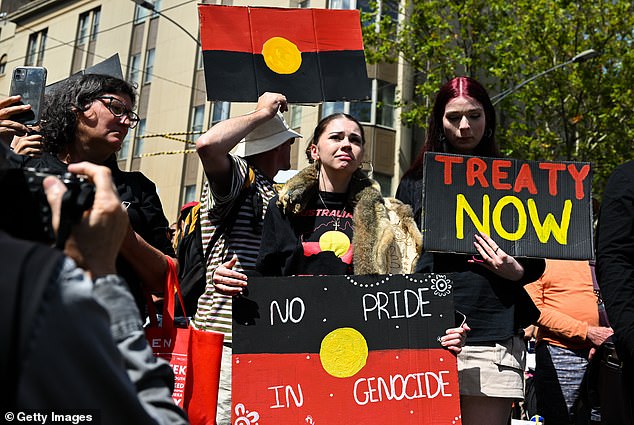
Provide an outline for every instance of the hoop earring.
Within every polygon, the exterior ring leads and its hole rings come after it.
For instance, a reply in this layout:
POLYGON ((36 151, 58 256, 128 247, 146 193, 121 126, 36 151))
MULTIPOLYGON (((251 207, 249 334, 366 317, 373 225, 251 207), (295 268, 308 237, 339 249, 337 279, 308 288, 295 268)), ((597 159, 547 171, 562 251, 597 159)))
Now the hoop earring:
POLYGON ((491 138, 493 133, 493 129, 489 128, 485 133, 485 137, 490 138, 491 138))

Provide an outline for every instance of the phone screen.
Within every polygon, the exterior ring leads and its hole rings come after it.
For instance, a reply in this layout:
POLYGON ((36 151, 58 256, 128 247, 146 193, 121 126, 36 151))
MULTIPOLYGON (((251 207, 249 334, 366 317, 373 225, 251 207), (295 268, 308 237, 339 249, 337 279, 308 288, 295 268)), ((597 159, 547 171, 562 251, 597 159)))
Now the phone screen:
POLYGON ((10 95, 21 95, 22 99, 19 104, 27 104, 31 105, 31 109, 20 114, 12 115, 11 119, 22 123, 26 125, 35 125, 39 122, 41 110, 44 98, 44 92, 46 84, 46 69, 42 67, 28 67, 16 67, 13 72, 11 84, 10 95))

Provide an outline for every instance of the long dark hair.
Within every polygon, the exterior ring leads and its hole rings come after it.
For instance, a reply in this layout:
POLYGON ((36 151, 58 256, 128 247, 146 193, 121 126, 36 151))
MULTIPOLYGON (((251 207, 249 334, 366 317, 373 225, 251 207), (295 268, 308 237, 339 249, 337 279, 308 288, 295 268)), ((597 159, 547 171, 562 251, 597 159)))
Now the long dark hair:
POLYGON ((109 93, 129 96, 134 106, 136 99, 134 87, 126 81, 106 75, 92 74, 73 76, 56 85, 53 92, 46 95, 42 113, 41 131, 44 136, 44 149, 54 155, 64 151, 74 142, 77 123, 77 112, 86 110, 92 101, 105 94, 109 93))
POLYGON ((359 129, 362 140, 362 144, 365 145, 366 140, 364 130, 362 124, 354 117, 348 114, 342 112, 338 112, 327 116, 321 119, 317 125, 314 130, 313 135, 309 142, 307 146, 306 151, 307 158, 310 163, 313 163, 314 161, 310 153, 311 145, 315 145, 318 143, 319 139, 324 132, 328 124, 332 121, 338 118, 345 118, 357 124, 359 129))
POLYGON ((474 79, 469 77, 455 77, 442 86, 437 93, 429 120, 424 144, 415 160, 404 175, 422 176, 423 161, 425 152, 447 152, 447 145, 444 133, 443 118, 447 103, 453 99, 462 96, 467 96, 476 100, 483 106, 485 117, 485 128, 483 138, 474 150, 473 155, 488 157, 500 157, 501 154, 495 140, 496 117, 494 108, 486 89, 474 79))

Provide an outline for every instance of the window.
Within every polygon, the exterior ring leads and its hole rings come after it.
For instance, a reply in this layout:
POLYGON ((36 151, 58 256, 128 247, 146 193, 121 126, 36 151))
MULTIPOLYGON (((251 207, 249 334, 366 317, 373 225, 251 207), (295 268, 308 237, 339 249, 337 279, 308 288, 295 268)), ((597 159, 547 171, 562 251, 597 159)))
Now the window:
POLYGON ((396 85, 379 80, 377 80, 377 93, 376 116, 376 124, 392 128, 394 127, 394 111, 395 91, 396 85))
POLYGON ((348 113, 356 118, 361 122, 368 123, 372 123, 372 101, 362 101, 358 102, 349 102, 349 111, 348 113))
POLYGON ((152 18, 156 17, 158 16, 158 12, 160 12, 161 8, 161 1, 163 0, 155 0, 151 2, 154 4, 154 11, 152 14, 152 18))
POLYGON ((184 195, 183 203, 188 203, 194 201, 196 201, 196 186, 195 184, 193 185, 186 185, 184 188, 184 195))
POLYGON ((390 196, 391 188, 392 177, 388 175, 381 173, 376 172, 372 172, 372 178, 380 184, 381 190, 382 195, 386 197, 390 196))
POLYGON ((75 43, 78 45, 84 44, 87 40, 88 32, 89 24, 88 26, 89 20, 89 13, 85 13, 80 15, 75 43))
POLYGON ((0 58, 0 75, 4 75, 6 72, 7 58, 7 54, 3 54, 0 58))
POLYGON ((158 15, 156 11, 160 11, 161 5, 161 0, 148 0, 149 3, 152 4, 155 11, 150 10, 137 4, 135 8, 134 17, 134 24, 140 23, 146 19, 151 13, 151 17, 155 17, 158 15))
POLYGON ((73 54, 73 58, 71 66, 71 73, 75 73, 80 71, 93 64, 94 56, 96 45, 97 34, 99 30, 100 8, 96 8, 81 14, 80 13, 77 27, 73 54))
POLYGON ((139 82, 140 70, 140 54, 135 54, 130 56, 128 63, 128 82, 138 87, 139 82))
POLYGON ((230 102, 219 101, 215 101, 217 102, 213 102, 213 110, 211 120, 212 124, 216 123, 220 121, 225 120, 229 118, 230 106, 230 102))
POLYGON ((143 151, 144 139, 141 137, 145 135, 146 119, 141 119, 136 130, 135 138, 135 142, 133 156, 138 157, 142 155, 143 151))
POLYGON ((310 0, 299 0, 298 3, 297 7, 300 8, 310 8, 310 0))
POLYGON ((148 49, 146 52, 145 65, 144 78, 143 83, 147 84, 151 83, 153 74, 154 59, 155 55, 155 49, 148 49))
POLYGON ((93 11, 93 17, 92 21, 90 37, 90 41, 96 41, 97 34, 99 31, 100 12, 100 8, 98 8, 93 11))
POLYGON ((34 33, 30 34, 28 42, 27 49, 25 64, 28 66, 41 66, 43 62, 46 45, 47 33, 47 29, 34 33))
POLYGON ((341 101, 336 101, 338 102, 324 102, 322 106, 322 118, 337 112, 344 112, 345 108, 345 102, 341 101))
POLYGON ((204 121, 204 117, 205 105, 194 106, 191 117, 190 131, 193 133, 188 136, 189 142, 185 148, 191 148, 190 144, 192 144, 200 134, 203 129, 204 121))
POLYGON ((395 93, 396 85, 380 80, 373 80, 372 83, 373 100, 357 102, 345 102, 341 101, 335 102, 323 102, 321 118, 337 112, 344 112, 349 114, 358 119, 360 122, 372 125, 378 125, 390 128, 394 128, 394 111, 395 93))
POLYGON ((131 138, 131 131, 128 131, 127 135, 123 141, 121 148, 117 155, 117 159, 121 160, 127 158, 129 153, 129 149, 131 138))
POLYGON ((137 24, 143 21, 148 16, 149 12, 149 10, 137 4, 135 8, 134 17, 134 24, 137 24))
POLYGON ((331 9, 350 9, 355 8, 353 4, 354 0, 330 0, 329 2, 329 6, 327 6, 331 9))
POLYGON ((204 59, 202 50, 202 46, 198 48, 197 56, 197 60, 196 69, 199 70, 205 69, 204 68, 204 59))
POLYGON ((301 127, 302 115, 302 107, 297 105, 291 105, 290 108, 291 118, 290 123, 290 127, 293 128, 299 128, 301 127))

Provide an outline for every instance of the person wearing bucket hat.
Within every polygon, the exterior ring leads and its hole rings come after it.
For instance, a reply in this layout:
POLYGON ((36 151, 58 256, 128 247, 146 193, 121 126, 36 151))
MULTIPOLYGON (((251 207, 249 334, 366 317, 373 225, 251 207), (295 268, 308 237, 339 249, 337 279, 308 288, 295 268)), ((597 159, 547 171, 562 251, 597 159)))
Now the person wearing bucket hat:
POLYGON ((196 145, 207 179, 203 191, 201 202, 202 243, 204 251, 210 246, 210 253, 207 261, 205 290, 198 300, 198 307, 192 323, 198 329, 222 332, 225 336, 225 346, 222 360, 217 412, 217 421, 219 425, 229 424, 231 419, 231 353, 232 297, 237 291, 219 291, 213 282, 221 276, 226 279, 243 276, 242 271, 254 269, 260 243, 263 219, 269 201, 274 195, 273 177, 281 170, 290 169, 290 150, 295 138, 303 136, 289 128, 281 113, 287 110, 287 101, 283 94, 266 92, 259 97, 255 111, 245 115, 231 118, 215 125, 197 140, 196 145))

